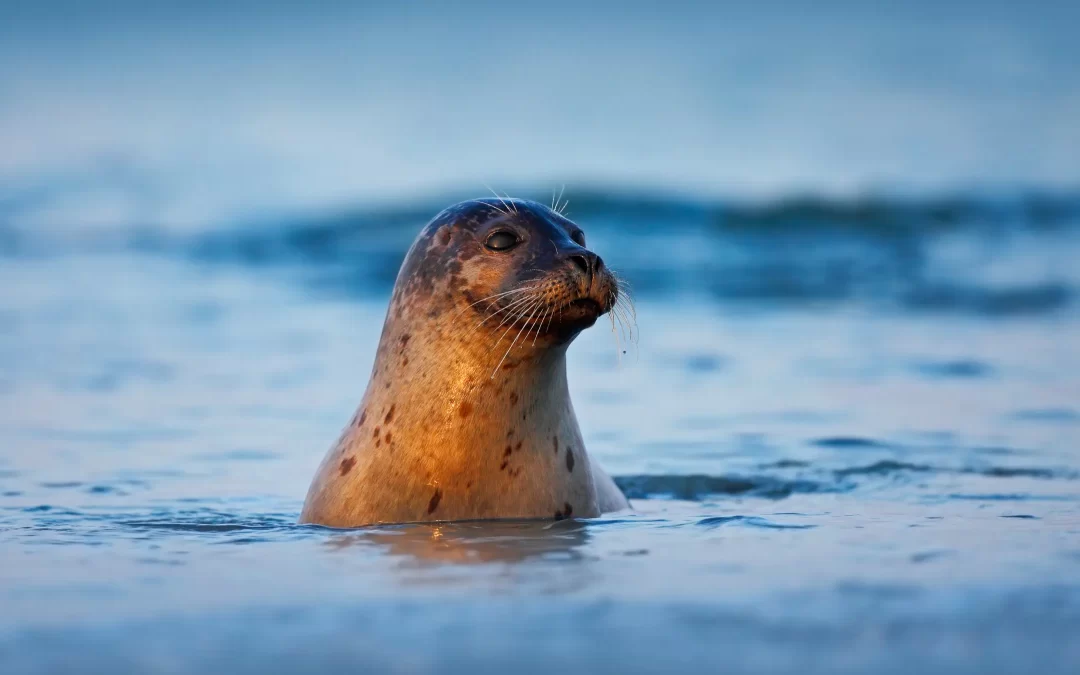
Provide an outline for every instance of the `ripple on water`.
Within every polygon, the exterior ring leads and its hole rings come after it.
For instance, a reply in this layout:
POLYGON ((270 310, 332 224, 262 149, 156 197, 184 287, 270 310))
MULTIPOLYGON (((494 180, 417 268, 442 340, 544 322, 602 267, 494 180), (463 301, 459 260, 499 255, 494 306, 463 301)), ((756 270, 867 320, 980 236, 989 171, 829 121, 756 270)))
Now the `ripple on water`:
POLYGON ((834 482, 829 483, 800 479, 787 480, 768 476, 726 477, 696 474, 692 475, 634 475, 614 477, 615 482, 630 499, 638 499, 662 496, 678 499, 697 501, 709 495, 740 495, 779 499, 798 493, 843 492, 851 487, 834 482))
POLYGON ((297 529, 296 514, 256 516, 238 518, 232 514, 209 512, 192 515, 178 515, 172 517, 129 520, 122 521, 120 525, 136 529, 202 533, 222 533, 285 530, 297 529))
POLYGON ((280 459, 282 454, 263 450, 249 449, 236 449, 234 450, 218 453, 209 453, 196 455, 192 458, 199 460, 228 462, 229 461, 264 461, 280 459))
POLYGON ((930 550, 912 554, 910 557, 910 562, 917 564, 929 562, 947 557, 955 554, 955 552, 950 550, 930 550))
POLYGON ((955 500, 978 501, 1073 501, 1077 500, 1077 496, 1062 495, 1055 495, 1024 493, 997 493, 977 494, 954 493, 947 495, 948 499, 955 500))
POLYGON ((696 525, 700 527, 713 528, 728 526, 737 526, 763 529, 780 530, 797 530, 812 529, 818 526, 811 524, 798 524, 780 523, 758 516, 751 516, 735 515, 733 516, 721 516, 704 518, 697 521, 696 525))
POLYGON ((946 467, 912 463, 893 460, 883 460, 867 465, 848 467, 834 470, 834 474, 840 477, 863 475, 886 475, 900 473, 968 474, 994 478, 1016 478, 1057 479, 1071 480, 1077 478, 1077 473, 1069 470, 1033 467, 974 466, 958 467, 946 467))
POLYGON ((811 441, 812 445, 819 447, 837 449, 887 449, 891 447, 887 444, 873 439, 849 436, 839 436, 835 437, 827 437, 816 439, 811 441))
POLYGON ((1035 422, 1058 423, 1062 423, 1069 424, 1080 423, 1080 412, 1070 408, 1060 407, 1049 407, 1045 408, 1024 409, 1015 411, 1009 417, 1014 420, 1035 422))
POLYGON ((915 373, 930 379, 972 379, 989 377, 995 373, 992 366, 984 362, 972 359, 961 359, 948 361, 923 361, 912 364, 912 369, 915 373))

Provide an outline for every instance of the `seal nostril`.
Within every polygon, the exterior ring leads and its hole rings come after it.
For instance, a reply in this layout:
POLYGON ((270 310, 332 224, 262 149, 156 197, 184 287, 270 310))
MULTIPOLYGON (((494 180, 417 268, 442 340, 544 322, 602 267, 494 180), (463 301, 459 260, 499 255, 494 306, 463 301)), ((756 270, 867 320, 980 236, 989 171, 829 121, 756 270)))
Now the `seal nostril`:
POLYGON ((594 272, 599 272, 604 269, 604 262, 600 256, 596 255, 594 258, 594 262, 593 264, 594 268, 594 272))
POLYGON ((584 255, 576 254, 570 256, 571 261, 584 273, 587 274, 590 272, 590 260, 584 255))

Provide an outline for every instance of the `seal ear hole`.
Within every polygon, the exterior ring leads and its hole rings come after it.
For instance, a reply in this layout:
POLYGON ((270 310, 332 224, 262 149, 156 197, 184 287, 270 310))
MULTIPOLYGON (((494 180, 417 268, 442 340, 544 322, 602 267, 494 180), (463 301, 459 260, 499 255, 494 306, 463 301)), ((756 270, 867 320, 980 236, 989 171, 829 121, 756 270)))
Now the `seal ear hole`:
POLYGON ((577 244, 582 247, 586 247, 586 242, 584 232, 580 230, 577 230, 570 235, 572 240, 577 244))
POLYGON ((490 234, 485 242, 485 247, 493 251, 501 252, 510 250, 520 243, 520 238, 513 232, 505 230, 500 230, 490 234))

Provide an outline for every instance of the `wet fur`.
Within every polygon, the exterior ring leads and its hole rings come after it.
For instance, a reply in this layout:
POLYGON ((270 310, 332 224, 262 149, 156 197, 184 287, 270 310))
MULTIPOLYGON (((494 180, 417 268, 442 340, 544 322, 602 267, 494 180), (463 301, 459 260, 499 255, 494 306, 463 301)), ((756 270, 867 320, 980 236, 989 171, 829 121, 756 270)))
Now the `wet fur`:
POLYGON ((496 518, 544 518, 591 517, 630 506, 612 480, 592 462, 584 446, 567 388, 565 352, 572 339, 593 321, 567 321, 558 308, 584 293, 602 299, 605 312, 614 304, 618 285, 606 270, 587 277, 576 271, 568 256, 585 251, 569 238, 577 226, 548 207, 520 200, 473 200, 445 210, 424 228, 410 249, 398 275, 368 388, 355 415, 324 459, 309 490, 300 521, 340 527, 379 523, 496 518), (513 253, 493 253, 482 246, 486 235, 497 228, 511 228, 526 238, 513 253), (526 303, 512 290, 524 288, 535 298, 526 303), (531 322, 523 315, 531 307, 531 322))

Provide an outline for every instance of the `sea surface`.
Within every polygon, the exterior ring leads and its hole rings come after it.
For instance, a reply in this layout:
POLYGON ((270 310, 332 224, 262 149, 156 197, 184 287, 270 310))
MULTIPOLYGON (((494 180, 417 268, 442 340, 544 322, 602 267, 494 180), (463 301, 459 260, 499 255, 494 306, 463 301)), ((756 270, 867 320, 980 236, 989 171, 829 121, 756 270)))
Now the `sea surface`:
POLYGON ((635 339, 618 341, 602 320, 569 350, 570 390, 588 448, 631 497, 633 512, 586 520, 416 525, 339 530, 296 524, 308 481, 363 394, 397 266, 420 226, 457 195, 325 213, 267 216, 184 232, 136 226, 36 230, 13 225, 19 203, 0 202, 0 673, 276 673, 345 667, 351 672, 509 672, 1076 673, 1080 663, 1080 194, 1032 191, 738 201, 570 188, 570 212, 607 263, 629 279, 637 305, 635 339))

